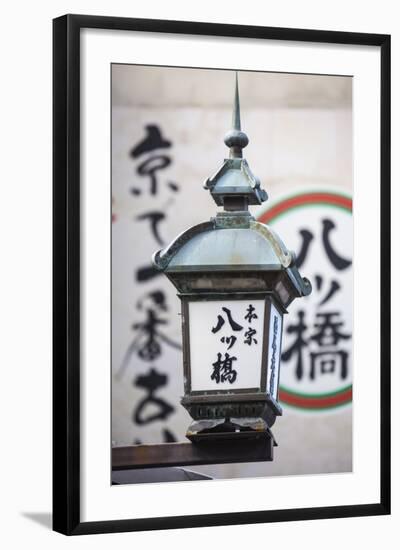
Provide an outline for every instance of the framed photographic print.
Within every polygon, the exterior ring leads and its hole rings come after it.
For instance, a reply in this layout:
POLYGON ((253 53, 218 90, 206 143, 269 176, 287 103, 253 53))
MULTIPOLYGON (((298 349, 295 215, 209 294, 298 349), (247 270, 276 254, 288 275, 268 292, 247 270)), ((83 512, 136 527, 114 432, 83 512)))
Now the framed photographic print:
POLYGON ((54 529, 67 535, 388 514, 390 505, 390 36, 354 33, 74 15, 54 19, 54 478, 54 529))

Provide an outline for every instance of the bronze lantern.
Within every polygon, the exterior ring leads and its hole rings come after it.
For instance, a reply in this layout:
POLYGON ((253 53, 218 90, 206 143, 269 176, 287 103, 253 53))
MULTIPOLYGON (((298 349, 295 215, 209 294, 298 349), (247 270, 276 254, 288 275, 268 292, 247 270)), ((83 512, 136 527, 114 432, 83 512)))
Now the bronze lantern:
POLYGON ((176 288, 181 301, 182 318, 184 383, 184 395, 181 401, 193 420, 186 434, 192 441, 229 438, 252 438, 268 431, 282 411, 279 401, 279 379, 283 318, 292 300, 311 294, 311 284, 306 278, 302 278, 296 266, 294 254, 287 249, 279 237, 270 227, 255 220, 247 208, 251 205, 258 205, 267 200, 267 194, 241 154, 249 139, 241 129, 237 75, 236 81, 232 128, 223 139, 231 152, 215 175, 207 179, 204 185, 222 211, 210 220, 187 229, 177 237, 165 248, 155 253, 153 259, 154 265, 165 274, 176 288))

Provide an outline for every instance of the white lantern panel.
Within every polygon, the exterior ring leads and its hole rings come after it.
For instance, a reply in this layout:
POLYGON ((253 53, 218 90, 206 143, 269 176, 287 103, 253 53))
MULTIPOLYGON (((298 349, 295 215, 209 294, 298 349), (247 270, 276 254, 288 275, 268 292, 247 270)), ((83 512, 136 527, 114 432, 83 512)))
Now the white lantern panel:
POLYGON ((267 377, 267 391, 273 398, 277 399, 278 386, 279 382, 280 361, 281 353, 282 327, 282 316, 274 305, 271 303, 269 326, 268 354, 267 377))
POLYGON ((199 301, 189 302, 189 327, 190 343, 191 391, 231 390, 260 388, 264 323, 265 300, 260 299, 248 299, 244 300, 199 301))

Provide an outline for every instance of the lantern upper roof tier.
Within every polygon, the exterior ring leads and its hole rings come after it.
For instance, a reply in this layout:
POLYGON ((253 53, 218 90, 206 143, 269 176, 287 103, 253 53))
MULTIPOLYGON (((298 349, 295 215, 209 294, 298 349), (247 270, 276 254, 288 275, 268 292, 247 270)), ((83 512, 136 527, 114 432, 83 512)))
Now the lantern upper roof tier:
POLYGON ((252 173, 246 160, 242 158, 242 149, 248 145, 249 140, 246 134, 241 130, 240 111, 237 72, 236 77, 234 101, 232 120, 232 129, 225 135, 224 142, 230 149, 229 159, 225 159, 220 169, 211 177, 206 180, 204 184, 205 189, 209 190, 214 200, 218 206, 223 206, 226 210, 239 209, 246 210, 248 205, 261 205, 268 197, 266 191, 261 188, 259 179, 252 173))

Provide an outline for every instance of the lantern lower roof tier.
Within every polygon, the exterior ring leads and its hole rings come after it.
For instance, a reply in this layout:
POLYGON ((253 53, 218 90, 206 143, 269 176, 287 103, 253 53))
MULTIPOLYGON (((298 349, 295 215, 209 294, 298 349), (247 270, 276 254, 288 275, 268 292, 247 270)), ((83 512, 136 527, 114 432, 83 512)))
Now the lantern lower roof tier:
POLYGON ((206 275, 211 279, 213 273, 231 273, 233 278, 240 273, 247 276, 253 273, 260 277, 262 272, 269 273, 269 280, 279 280, 273 274, 278 275, 284 272, 286 285, 293 298, 308 295, 311 291, 311 285, 308 280, 302 278, 295 264, 295 255, 287 249, 279 237, 270 227, 255 220, 247 213, 228 213, 224 212, 207 222, 199 224, 180 234, 170 245, 154 254, 153 261, 154 265, 168 276, 176 286, 181 287, 177 282, 183 280, 179 275, 187 274, 192 280, 195 273, 206 275))

